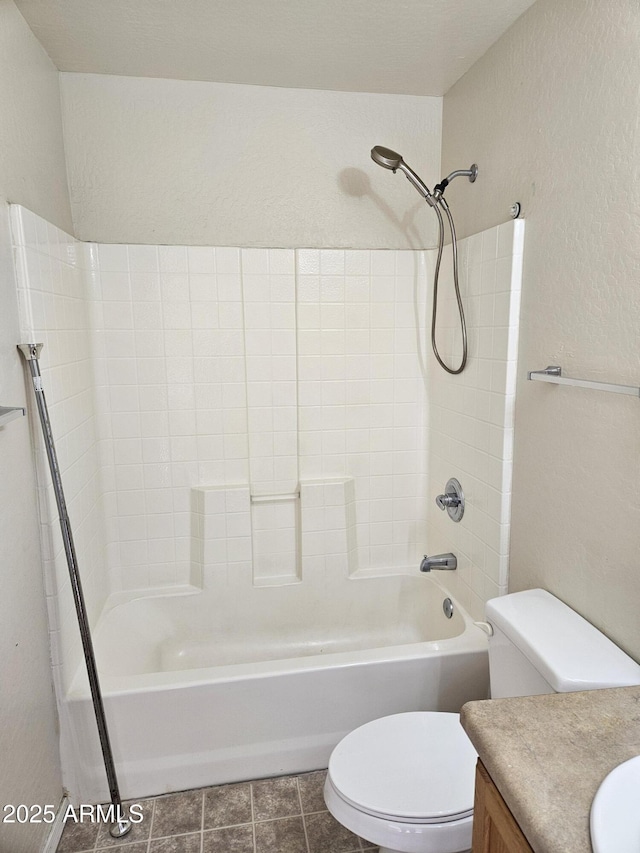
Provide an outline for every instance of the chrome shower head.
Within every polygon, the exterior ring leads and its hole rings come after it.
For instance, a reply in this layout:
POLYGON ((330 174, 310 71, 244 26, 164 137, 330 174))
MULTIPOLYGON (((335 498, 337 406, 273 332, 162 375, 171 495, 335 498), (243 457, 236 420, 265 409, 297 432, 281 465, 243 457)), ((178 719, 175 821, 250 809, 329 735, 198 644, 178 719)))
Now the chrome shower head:
POLYGON ((435 202, 430 191, 415 172, 405 163, 401 155, 394 151, 382 146, 374 146, 371 151, 371 157, 375 163, 387 169, 391 170, 395 173, 398 169, 404 173, 407 178, 428 203, 433 205, 435 202))

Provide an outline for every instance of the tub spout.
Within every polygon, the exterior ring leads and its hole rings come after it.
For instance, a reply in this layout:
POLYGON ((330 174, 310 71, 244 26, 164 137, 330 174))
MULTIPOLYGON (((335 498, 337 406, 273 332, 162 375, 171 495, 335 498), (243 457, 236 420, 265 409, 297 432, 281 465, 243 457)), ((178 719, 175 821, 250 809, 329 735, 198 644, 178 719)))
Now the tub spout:
POLYGON ((430 556, 424 555, 420 565, 420 571, 425 572, 429 572, 433 570, 442 570, 451 571, 457 569, 457 557, 452 553, 447 553, 430 556))

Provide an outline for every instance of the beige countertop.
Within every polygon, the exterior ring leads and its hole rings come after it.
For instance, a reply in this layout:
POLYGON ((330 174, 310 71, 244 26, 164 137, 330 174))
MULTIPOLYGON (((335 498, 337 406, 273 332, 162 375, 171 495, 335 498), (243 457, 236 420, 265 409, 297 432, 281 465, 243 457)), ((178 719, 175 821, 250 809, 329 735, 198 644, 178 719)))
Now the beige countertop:
POLYGON ((601 782, 614 767, 640 753, 640 686, 573 693, 469 702, 462 708, 461 721, 481 759, 533 849, 538 853, 588 853, 592 850, 589 829, 590 805, 601 782))

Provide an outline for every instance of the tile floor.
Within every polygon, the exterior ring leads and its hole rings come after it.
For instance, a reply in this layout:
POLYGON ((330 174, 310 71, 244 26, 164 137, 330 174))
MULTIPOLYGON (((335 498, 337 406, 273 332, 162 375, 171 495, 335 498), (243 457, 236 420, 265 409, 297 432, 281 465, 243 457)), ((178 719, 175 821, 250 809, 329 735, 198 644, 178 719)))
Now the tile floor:
POLYGON ((122 853, 363 853, 375 853, 378 848, 352 834, 335 821, 326 809, 322 793, 326 770, 311 773, 191 790, 138 801, 143 807, 144 819, 122 840, 113 840, 108 833, 108 826, 91 824, 67 824, 56 853, 105 853, 122 847, 122 853))

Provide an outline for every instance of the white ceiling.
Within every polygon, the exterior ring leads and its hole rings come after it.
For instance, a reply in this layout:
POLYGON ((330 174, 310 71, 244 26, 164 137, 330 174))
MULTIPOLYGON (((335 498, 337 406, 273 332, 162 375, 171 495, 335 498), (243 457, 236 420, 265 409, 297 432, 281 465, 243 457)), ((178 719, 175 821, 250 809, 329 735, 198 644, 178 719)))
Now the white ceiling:
POLYGON ((58 68, 67 71, 253 84, 284 87, 440 96, 444 94, 535 0, 16 0, 16 5, 58 68))

